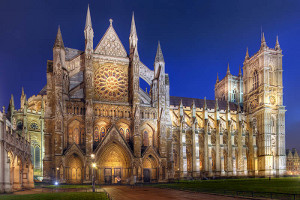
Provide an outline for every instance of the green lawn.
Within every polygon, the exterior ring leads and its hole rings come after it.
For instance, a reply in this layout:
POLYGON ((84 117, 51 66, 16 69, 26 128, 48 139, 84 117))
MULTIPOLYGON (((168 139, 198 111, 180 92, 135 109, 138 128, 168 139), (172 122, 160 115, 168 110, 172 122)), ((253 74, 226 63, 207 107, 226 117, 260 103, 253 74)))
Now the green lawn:
MULTIPOLYGON (((181 181, 178 183, 166 184, 162 184, 152 185, 152 187, 167 188, 183 190, 197 191, 201 192, 224 193, 225 190, 233 192, 225 192, 228 193, 236 194, 236 191, 250 191, 244 196, 251 196, 252 191, 257 193, 260 192, 269 192, 284 193, 288 193, 299 194, 298 196, 300 197, 300 177, 298 178, 272 178, 270 182, 268 178, 261 178, 253 179, 255 178, 243 179, 232 179, 210 180, 185 181, 181 181)), ((264 196, 269 195, 268 193, 264 196)))
POLYGON ((75 192, 73 193, 45 193, 39 194, 19 195, 1 195, 0 198, 2 200, 108 200, 105 193, 95 193, 87 192, 89 193, 79 192, 75 192))

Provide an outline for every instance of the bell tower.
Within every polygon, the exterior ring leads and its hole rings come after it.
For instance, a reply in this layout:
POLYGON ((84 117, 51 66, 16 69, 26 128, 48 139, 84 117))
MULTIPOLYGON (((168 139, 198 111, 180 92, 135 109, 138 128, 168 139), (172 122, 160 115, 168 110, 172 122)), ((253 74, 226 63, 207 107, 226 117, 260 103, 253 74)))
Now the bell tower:
POLYGON ((264 176, 283 175, 285 171, 285 114, 286 110, 283 104, 282 61, 282 51, 279 44, 278 37, 276 39, 276 43, 275 48, 269 48, 266 43, 264 33, 262 33, 261 40, 261 46, 259 51, 250 58, 247 50, 243 68, 244 72, 243 78, 244 84, 244 109, 247 114, 248 119, 252 125, 251 129, 257 138, 258 152, 258 176, 264 176))

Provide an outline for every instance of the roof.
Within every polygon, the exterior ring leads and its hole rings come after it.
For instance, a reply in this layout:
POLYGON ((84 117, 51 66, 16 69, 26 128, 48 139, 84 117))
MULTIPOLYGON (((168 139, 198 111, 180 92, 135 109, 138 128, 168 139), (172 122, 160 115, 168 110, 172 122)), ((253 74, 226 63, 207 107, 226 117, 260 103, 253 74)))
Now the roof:
POLYGON ((65 57, 66 55, 66 60, 71 60, 77 56, 83 53, 84 52, 79 50, 66 47, 65 49, 66 53, 65 57))
POLYGON ((42 95, 42 96, 47 94, 47 86, 45 85, 42 89, 38 94, 38 95, 42 95))
MULTIPOLYGON (((190 98, 186 97, 182 97, 170 96, 170 105, 177 106, 179 106, 182 99, 182 102, 183 106, 190 107, 193 103, 194 100, 196 107, 201 108, 203 108, 204 104, 204 99, 190 98)), ((207 108, 210 109, 214 109, 215 107, 216 100, 206 100, 207 108)), ((222 110, 226 110, 227 108, 227 101, 224 101, 218 100, 219 109, 222 110)), ((229 102, 230 106, 230 110, 232 110, 237 111, 238 107, 237 103, 229 102)))

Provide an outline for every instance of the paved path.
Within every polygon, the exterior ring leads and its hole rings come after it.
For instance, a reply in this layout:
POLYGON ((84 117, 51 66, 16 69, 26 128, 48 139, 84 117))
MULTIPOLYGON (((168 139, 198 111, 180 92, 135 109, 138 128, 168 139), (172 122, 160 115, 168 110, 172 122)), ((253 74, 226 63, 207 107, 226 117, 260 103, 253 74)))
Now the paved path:
POLYGON ((222 196, 209 194, 199 193, 188 192, 176 190, 167 189, 163 189, 148 187, 139 187, 139 186, 132 188, 129 186, 105 186, 104 188, 109 194, 112 199, 113 200, 166 200, 170 199, 175 200, 183 200, 181 199, 188 200, 194 200, 198 199, 213 200, 225 199, 226 200, 240 199, 242 198, 238 198, 222 196))

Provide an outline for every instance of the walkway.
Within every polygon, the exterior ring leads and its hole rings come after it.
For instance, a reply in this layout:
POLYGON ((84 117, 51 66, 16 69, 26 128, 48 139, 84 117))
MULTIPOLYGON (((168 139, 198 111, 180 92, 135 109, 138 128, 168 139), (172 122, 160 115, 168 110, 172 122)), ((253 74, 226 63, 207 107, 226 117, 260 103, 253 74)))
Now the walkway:
POLYGON ((139 186, 132 188, 129 186, 106 186, 104 187, 103 187, 113 200, 165 200, 169 199, 176 200, 183 200, 181 199, 190 200, 196 200, 200 199, 211 200, 216 200, 223 199, 227 200, 240 199, 244 199, 242 198, 238 198, 222 196, 209 194, 199 193, 188 192, 176 190, 167 189, 163 189, 148 187, 139 187, 139 186))

